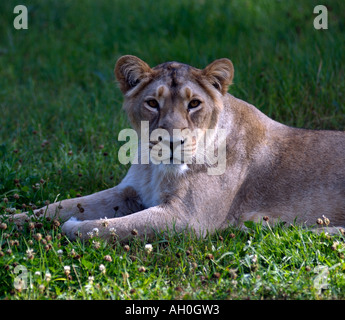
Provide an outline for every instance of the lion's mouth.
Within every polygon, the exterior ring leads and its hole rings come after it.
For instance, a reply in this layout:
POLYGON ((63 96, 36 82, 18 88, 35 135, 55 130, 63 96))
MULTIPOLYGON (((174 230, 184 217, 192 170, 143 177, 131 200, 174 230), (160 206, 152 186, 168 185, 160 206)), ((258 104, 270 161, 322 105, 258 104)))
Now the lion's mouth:
POLYGON ((197 149, 196 142, 194 141, 186 142, 186 140, 178 141, 165 141, 159 140, 161 141, 150 141, 149 145, 150 155, 151 159, 158 162, 162 162, 164 164, 176 164, 191 163, 193 156, 195 156, 197 149))

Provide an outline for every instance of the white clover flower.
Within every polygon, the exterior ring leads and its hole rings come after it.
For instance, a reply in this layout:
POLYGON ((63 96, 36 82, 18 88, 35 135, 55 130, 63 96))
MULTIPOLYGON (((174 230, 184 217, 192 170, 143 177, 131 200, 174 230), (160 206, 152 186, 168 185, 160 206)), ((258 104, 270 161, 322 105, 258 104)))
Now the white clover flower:
POLYGON ((29 248, 26 250, 26 254, 29 255, 33 255, 34 254, 34 250, 29 248))
POLYGON ((110 255, 106 255, 105 257, 104 255, 104 260, 110 262, 112 262, 112 259, 110 255))
POLYGON ((99 267, 99 269, 101 272, 101 273, 105 274, 106 269, 104 265, 102 263, 99 267))
POLYGON ((51 274, 47 272, 45 275, 45 280, 49 282, 51 279, 51 274))
POLYGON ((34 250, 29 248, 29 249, 26 250, 26 254, 28 259, 33 259, 34 257, 34 250))
POLYGON ((91 239, 93 238, 93 232, 87 232, 88 237, 91 239))
POLYGON ((322 215, 323 221, 324 219, 324 223, 327 227, 330 223, 330 220, 326 217, 324 216, 326 215, 322 215))
POLYGON ((77 253, 75 252, 74 248, 73 248, 70 253, 71 258, 72 257, 75 257, 77 253))
POLYGON ((67 277, 70 273, 70 266, 64 266, 64 272, 66 276, 67 274, 67 277))
POLYGON ((340 244, 338 241, 334 241, 331 247, 332 250, 335 251, 336 251, 338 247, 340 244))
POLYGON ((109 222, 106 216, 103 220, 101 217, 100 221, 101 219, 101 223, 103 227, 107 227, 109 224, 109 222))
POLYGON ((114 236, 116 235, 116 231, 115 228, 111 227, 113 228, 109 228, 109 233, 114 236))
POLYGON ((60 248, 58 251, 57 249, 57 254, 60 256, 62 256, 63 252, 62 248, 61 250, 60 248))
POLYGON ((98 228, 94 228, 92 229, 93 235, 98 236, 99 232, 99 229, 98 228))
POLYGON ((145 246, 145 250, 147 253, 151 253, 153 249, 152 245, 150 244, 146 244, 145 246))
POLYGON ((98 241, 92 241, 93 246, 96 250, 100 248, 101 247, 101 243, 98 241))
POLYGON ((37 271, 33 274, 36 276, 40 276, 41 275, 40 271, 37 271))

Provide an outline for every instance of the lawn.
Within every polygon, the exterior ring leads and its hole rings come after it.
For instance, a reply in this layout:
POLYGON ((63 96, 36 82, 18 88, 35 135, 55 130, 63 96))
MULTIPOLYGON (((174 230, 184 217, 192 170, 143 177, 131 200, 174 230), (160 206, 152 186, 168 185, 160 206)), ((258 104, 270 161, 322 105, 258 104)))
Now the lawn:
POLYGON ((277 226, 265 228, 260 224, 248 224, 248 233, 232 227, 204 239, 197 239, 192 233, 178 234, 159 234, 149 241, 133 240, 126 246, 116 242, 110 243, 94 238, 87 243, 69 241, 61 232, 59 223, 42 218, 18 231, 4 215, 30 210, 58 200, 89 194, 118 184, 129 169, 118 162, 118 150, 122 143, 117 140, 120 130, 130 126, 121 108, 123 98, 113 76, 115 61, 123 54, 135 54, 153 66, 166 61, 175 60, 202 68, 217 58, 226 57, 232 60, 235 68, 235 78, 230 93, 253 104, 273 119, 292 126, 316 129, 345 130, 345 62, 344 58, 345 8, 343 1, 322 1, 328 9, 328 30, 315 30, 313 24, 315 16, 313 9, 320 1, 226 0, 153 1, 149 0, 21 1, 28 9, 28 30, 17 30, 13 27, 15 0, 0 1, 0 299, 293 299, 345 299, 345 252, 344 237, 313 233, 299 226, 277 226))

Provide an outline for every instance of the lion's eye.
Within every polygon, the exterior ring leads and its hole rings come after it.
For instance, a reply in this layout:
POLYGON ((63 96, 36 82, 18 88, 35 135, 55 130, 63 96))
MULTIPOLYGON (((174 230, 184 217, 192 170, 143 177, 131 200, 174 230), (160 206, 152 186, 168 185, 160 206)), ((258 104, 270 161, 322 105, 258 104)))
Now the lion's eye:
POLYGON ((192 100, 191 100, 188 106, 188 109, 192 109, 198 107, 201 103, 202 102, 196 99, 192 100))
POLYGON ((149 99, 151 100, 147 100, 146 103, 152 108, 158 109, 157 108, 159 107, 159 103, 154 99, 149 99))

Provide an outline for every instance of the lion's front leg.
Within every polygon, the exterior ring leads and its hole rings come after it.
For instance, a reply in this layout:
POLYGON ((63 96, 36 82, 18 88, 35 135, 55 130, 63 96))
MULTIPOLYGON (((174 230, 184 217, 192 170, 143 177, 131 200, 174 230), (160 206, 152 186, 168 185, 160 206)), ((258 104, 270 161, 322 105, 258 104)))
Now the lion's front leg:
POLYGON ((164 206, 156 206, 133 214, 122 217, 103 220, 81 221, 71 219, 62 226, 62 229, 71 240, 74 240, 79 237, 84 240, 88 239, 94 235, 96 235, 104 239, 111 239, 115 234, 121 242, 128 241, 131 237, 136 236, 140 237, 141 239, 154 237, 155 233, 173 229, 179 232, 189 227, 193 228, 199 232, 201 228, 191 225, 187 219, 180 213, 181 211, 176 211, 171 208, 164 206))
MULTIPOLYGON (((110 218, 117 216, 123 216, 143 209, 141 202, 133 188, 129 187, 121 190, 118 186, 113 188, 98 192, 87 196, 63 200, 34 211, 34 216, 38 217, 41 216, 60 219, 64 222, 74 217, 78 220, 91 220, 103 218, 105 217, 110 218)), ((13 215, 14 222, 19 225, 30 219, 30 216, 26 213, 13 215)))
POLYGON ((54 203, 48 205, 39 209, 33 211, 33 214, 26 212, 14 215, 10 217, 14 222, 14 223, 18 225, 22 225, 26 222, 32 220, 43 217, 48 217, 52 219, 60 219, 64 222, 74 215, 80 213, 84 210, 81 204, 83 198, 78 198, 79 202, 74 201, 77 199, 70 199, 64 200, 54 203))

